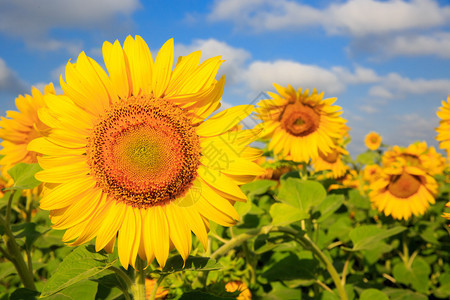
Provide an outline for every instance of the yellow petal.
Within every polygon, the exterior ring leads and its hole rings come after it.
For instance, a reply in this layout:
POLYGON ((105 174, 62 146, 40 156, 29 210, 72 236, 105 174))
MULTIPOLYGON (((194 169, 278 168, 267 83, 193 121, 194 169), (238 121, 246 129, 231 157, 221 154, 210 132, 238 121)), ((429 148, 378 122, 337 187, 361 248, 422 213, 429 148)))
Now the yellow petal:
POLYGON ((173 39, 169 39, 161 48, 157 55, 154 65, 153 74, 153 93, 155 98, 160 98, 158 97, 164 96, 166 90, 169 84, 171 78, 173 62, 174 54, 174 44, 173 39))
POLYGON ((225 110, 216 114, 208 119, 198 126, 197 131, 198 136, 213 136, 218 135, 231 129, 253 112, 253 105, 240 105, 225 110))

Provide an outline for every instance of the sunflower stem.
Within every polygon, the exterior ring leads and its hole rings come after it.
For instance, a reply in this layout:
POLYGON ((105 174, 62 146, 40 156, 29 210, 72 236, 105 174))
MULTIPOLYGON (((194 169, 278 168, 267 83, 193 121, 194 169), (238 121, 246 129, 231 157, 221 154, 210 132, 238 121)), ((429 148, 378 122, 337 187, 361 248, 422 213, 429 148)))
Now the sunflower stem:
POLYGON ((149 300, 153 300, 156 299, 157 292, 158 288, 165 277, 164 275, 161 275, 155 283, 153 287, 150 295, 149 300))
POLYGON ((36 290, 34 282, 34 277, 25 261, 23 257, 19 246, 16 241, 13 233, 10 226, 11 208, 11 204, 14 197, 14 191, 12 191, 8 199, 7 209, 5 219, 0 215, 0 223, 4 228, 3 240, 7 248, 2 251, 6 253, 5 258, 9 259, 14 266, 17 271, 22 282, 25 287, 32 290, 36 290))
POLYGON ((123 292, 126 299, 129 300, 130 298, 129 291, 131 287, 132 289, 133 284, 132 280, 130 278, 124 271, 119 268, 112 266, 111 265, 108 269, 114 272, 125 284, 126 285, 124 289, 121 289, 123 292))
POLYGON ((145 264, 144 260, 143 262, 138 256, 136 262, 135 282, 132 289, 133 293, 133 299, 138 300, 145 300, 146 293, 145 292, 145 272, 144 270, 145 264))
POLYGON ((339 296, 341 300, 347 300, 348 298, 347 294, 339 276, 331 261, 327 257, 313 241, 306 235, 299 235, 298 238, 300 240, 312 251, 325 266, 333 281, 338 291, 339 296))

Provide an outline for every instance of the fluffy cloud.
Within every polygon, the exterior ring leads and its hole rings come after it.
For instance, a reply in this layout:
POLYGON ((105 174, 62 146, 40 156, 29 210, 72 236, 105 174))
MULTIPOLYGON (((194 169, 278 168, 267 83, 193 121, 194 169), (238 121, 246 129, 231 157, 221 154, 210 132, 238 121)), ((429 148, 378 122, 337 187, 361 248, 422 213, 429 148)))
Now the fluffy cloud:
POLYGON ((22 81, 13 70, 10 69, 2 58, 0 58, 0 92, 4 92, 20 94, 27 90, 27 84, 22 81))
POLYGON ((423 78, 416 79, 406 78, 395 73, 391 73, 384 77, 381 84, 371 87, 369 91, 369 95, 388 99, 393 98, 402 98, 410 94, 426 94, 430 93, 447 94, 450 92, 450 79, 421 79, 423 78))
POLYGON ((243 74, 243 78, 246 82, 249 88, 254 91, 262 91, 270 89, 273 89, 273 85, 274 82, 283 86, 290 84, 295 87, 304 87, 315 88, 321 91, 328 93, 334 94, 342 92, 345 88, 345 86, 334 73, 326 69, 313 65, 302 64, 294 61, 281 60, 277 60, 272 62, 258 61, 252 62, 243 74))
POLYGON ((96 28, 104 31, 115 30, 120 30, 128 20, 126 19, 133 12, 140 7, 139 0, 100 0, 96 1, 86 0, 69 0, 65 1, 55 0, 38 1, 32 0, 2 0, 0 3, 0 33, 23 39, 30 47, 43 50, 54 50, 65 49, 71 52, 77 52, 80 46, 80 42, 66 41, 56 40, 49 37, 49 32, 53 29, 69 28, 84 29, 96 28), (125 23, 117 20, 120 16, 125 17, 125 23))
POLYGON ((203 40, 199 39, 193 41, 192 45, 185 45, 179 44, 175 45, 175 57, 182 55, 186 55, 194 51, 201 50, 203 60, 209 58, 219 55, 225 60, 220 68, 219 75, 225 74, 227 83, 231 84, 235 83, 240 79, 242 71, 246 62, 250 59, 251 55, 248 51, 240 48, 235 48, 223 42, 212 39, 203 40))
POLYGON ((450 33, 442 32, 437 32, 426 35, 413 35, 397 36, 388 41, 384 48, 388 55, 394 56, 401 55, 413 56, 424 55, 436 55, 443 58, 450 58, 450 33))
POLYGON ((280 30, 313 26, 321 26, 331 34, 348 34, 356 36, 361 36, 371 34, 381 34, 418 28, 429 28, 448 24, 448 18, 450 14, 450 6, 440 7, 436 1, 430 0, 414 0, 410 1, 400 0, 381 1, 369 0, 351 0, 330 5, 321 9, 288 0, 253 0, 249 1, 231 0, 219 0, 215 4, 207 19, 214 21, 221 21, 228 20, 240 25, 248 26, 256 30, 280 30))

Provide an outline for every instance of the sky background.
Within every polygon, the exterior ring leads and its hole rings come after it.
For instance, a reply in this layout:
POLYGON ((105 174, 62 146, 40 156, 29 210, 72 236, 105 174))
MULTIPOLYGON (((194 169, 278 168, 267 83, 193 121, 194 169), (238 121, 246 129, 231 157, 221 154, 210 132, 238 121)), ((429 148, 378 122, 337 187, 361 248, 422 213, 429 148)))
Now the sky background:
POLYGON ((450 1, 424 0, 363 0, 321 1, 262 0, 170 1, 120 0, 0 0, 0 114, 5 115, 7 110, 16 110, 14 100, 18 94, 31 94, 31 85, 43 90, 44 85, 52 81, 60 92, 59 78, 70 58, 74 63, 81 50, 103 65, 101 50, 103 42, 119 40, 122 45, 127 35, 141 35, 147 43, 154 57, 165 41, 174 37, 176 57, 197 50, 202 50, 202 59, 220 55, 226 60, 221 66, 220 74, 225 74, 226 84, 223 99, 225 106, 251 103, 262 96, 264 91, 274 91, 272 83, 312 89, 325 92, 325 98, 338 97, 336 104, 343 108, 343 116, 351 130, 352 141, 348 147, 352 156, 365 151, 364 138, 370 131, 379 132, 386 144, 406 146, 418 140, 437 146, 435 129, 439 124, 436 112, 450 93, 450 1))

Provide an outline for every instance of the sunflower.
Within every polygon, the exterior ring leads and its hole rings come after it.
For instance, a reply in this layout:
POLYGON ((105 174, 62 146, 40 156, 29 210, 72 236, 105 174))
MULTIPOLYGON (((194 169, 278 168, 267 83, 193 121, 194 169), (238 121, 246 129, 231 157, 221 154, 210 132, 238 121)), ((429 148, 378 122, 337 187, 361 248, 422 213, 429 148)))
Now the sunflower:
POLYGON ((437 113, 437 116, 441 119, 439 127, 435 129, 438 133, 438 134, 436 138, 440 143, 440 148, 444 149, 446 150, 448 155, 450 155, 450 94, 447 99, 447 102, 443 101, 442 102, 442 106, 437 113))
MULTIPOLYGON (((32 95, 20 95, 14 100, 19 111, 7 111, 7 118, 1 116, 0 125, 0 137, 4 141, 0 144, 3 148, 0 152, 4 156, 0 161, 2 168, 2 172, 5 177, 9 177, 7 171, 16 164, 21 162, 26 163, 37 163, 36 152, 27 150, 28 143, 38 137, 45 136, 48 132, 49 127, 42 122, 38 116, 38 109, 45 106, 44 97, 42 93, 37 88, 32 87, 32 95)), ((51 83, 44 88, 44 94, 55 94, 54 85, 51 83)))
POLYGON ((252 299, 252 295, 250 290, 245 282, 234 280, 236 281, 229 281, 225 286, 226 291, 232 293, 237 291, 241 292, 240 293, 236 299, 239 300, 250 300, 252 299))
POLYGON ((260 101, 256 110, 257 114, 257 118, 263 121, 259 126, 263 128, 261 135, 262 138, 271 138, 268 146, 269 150, 273 150, 274 154, 290 159, 297 162, 307 162, 318 157, 320 152, 325 154, 331 153, 334 146, 334 139, 339 139, 346 121, 340 116, 342 112, 340 106, 332 105, 336 100, 336 98, 323 99, 323 93, 320 94, 314 89, 310 96, 308 89, 295 91, 290 84, 286 89, 274 83, 274 86, 279 94, 268 92, 272 99, 265 99, 260 101))
POLYGON ((382 158, 383 166, 389 166, 399 160, 404 160, 407 165, 420 167, 425 170, 428 174, 433 175, 442 173, 445 167, 445 159, 438 153, 436 151, 434 147, 428 147, 426 142, 417 142, 410 145, 406 148, 395 146, 385 152, 382 158))
POLYGON ((403 219, 408 220, 413 213, 416 216, 424 214, 430 204, 435 204, 435 197, 438 191, 438 185, 434 178, 427 173, 423 168, 409 164, 406 159, 400 158, 397 162, 393 163, 388 167, 384 167, 378 180, 370 184, 370 191, 369 196, 373 206, 387 216, 392 215, 392 217, 399 220, 403 219))
POLYGON ((312 164, 316 172, 325 170, 329 170, 332 172, 327 173, 325 177, 328 178, 339 178, 343 176, 346 172, 348 170, 348 166, 343 162, 342 158, 344 155, 348 155, 348 151, 346 151, 343 147, 337 146, 329 153, 324 155, 320 150, 318 157, 312 160, 312 164))
POLYGON ((374 132, 370 132, 365 138, 365 145, 371 150, 376 150, 380 147, 382 140, 382 138, 378 133, 374 132))
POLYGON ((238 185, 251 181, 264 171, 253 161, 262 153, 246 146, 257 138, 257 130, 229 131, 240 121, 252 112, 254 106, 242 105, 225 110, 205 119, 219 107, 224 85, 224 76, 217 81, 215 77, 222 60, 217 56, 200 63, 200 51, 179 58, 173 71, 174 44, 172 38, 164 44, 154 60, 145 41, 140 37, 127 36, 122 49, 119 41, 103 43, 103 56, 108 75, 98 63, 81 52, 75 63, 68 62, 65 69, 65 80, 60 81, 64 95, 44 97, 47 107, 40 110, 40 117, 51 129, 49 136, 33 140, 27 149, 44 154, 38 159, 43 171, 36 173, 36 178, 46 183, 40 205, 42 209, 49 210, 54 229, 67 229, 62 240, 73 246, 83 244, 94 238, 96 250, 104 249, 112 253, 117 238, 119 260, 124 267, 135 266, 137 255, 149 264, 155 257, 160 266, 164 266, 171 249, 175 247, 184 259, 188 257, 192 244, 192 230, 206 250, 209 219, 223 226, 233 226, 240 217, 233 206, 235 201, 248 201, 238 185))

